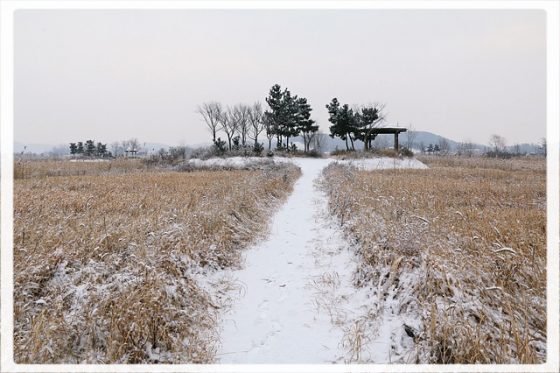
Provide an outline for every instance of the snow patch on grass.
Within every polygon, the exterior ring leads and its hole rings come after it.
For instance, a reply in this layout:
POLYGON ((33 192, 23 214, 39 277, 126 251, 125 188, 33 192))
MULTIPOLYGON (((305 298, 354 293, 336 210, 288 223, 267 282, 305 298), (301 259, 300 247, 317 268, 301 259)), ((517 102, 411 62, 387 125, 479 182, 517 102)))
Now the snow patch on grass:
POLYGON ((414 158, 404 158, 402 159, 398 158, 381 157, 377 158, 365 158, 361 159, 339 160, 335 161, 339 164, 348 165, 364 171, 386 169, 427 169, 428 167, 420 161, 414 158))
POLYGON ((180 169, 194 169, 198 170, 219 169, 237 170, 248 169, 258 169, 264 167, 273 165, 275 163, 273 159, 269 158, 255 157, 232 157, 230 158, 212 158, 204 160, 198 159, 190 159, 186 161, 184 165, 182 165, 180 169))

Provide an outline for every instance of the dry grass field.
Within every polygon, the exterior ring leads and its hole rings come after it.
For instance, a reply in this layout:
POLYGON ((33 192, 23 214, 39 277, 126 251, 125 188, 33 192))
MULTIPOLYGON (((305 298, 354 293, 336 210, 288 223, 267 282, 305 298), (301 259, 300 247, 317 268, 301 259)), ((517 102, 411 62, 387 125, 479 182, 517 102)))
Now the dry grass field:
MULTIPOLYGON (((324 171, 325 187, 328 193, 330 211, 336 215, 350 238, 354 239, 361 263, 354 276, 356 286, 370 287, 374 299, 393 305, 390 312, 417 321, 416 325, 403 325, 415 346, 407 361, 425 363, 538 363, 544 361, 546 352, 546 213, 545 161, 541 159, 524 159, 504 160, 473 158, 429 157, 421 159, 431 167, 426 170, 389 170, 365 172, 333 164, 324 171)), ((372 306, 372 318, 382 308, 372 306)))
POLYGON ((216 319, 219 306, 199 281, 214 271, 239 264, 240 250, 264 233, 268 217, 290 192, 299 171, 295 166, 278 166, 269 170, 196 172, 146 171, 134 163, 63 163, 27 162, 23 171, 16 165, 14 200, 14 311, 15 323, 14 338, 16 363, 205 363, 213 361, 216 338, 216 319))
POLYGON ((33 178, 60 176, 79 176, 139 172, 148 171, 149 167, 139 159, 131 159, 103 160, 87 160, 83 161, 79 160, 75 161, 61 160, 31 160, 19 159, 14 162, 14 180, 33 178))

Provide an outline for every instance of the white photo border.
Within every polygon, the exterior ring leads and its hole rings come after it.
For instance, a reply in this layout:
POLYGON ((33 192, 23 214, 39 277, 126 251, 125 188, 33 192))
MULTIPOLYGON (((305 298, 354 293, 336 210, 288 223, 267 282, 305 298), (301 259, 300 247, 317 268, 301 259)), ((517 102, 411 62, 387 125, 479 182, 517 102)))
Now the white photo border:
POLYGON ((190 1, 120 0, 114 1, 98 0, 54 1, 2 0, 0 4, 0 105, 1 193, 1 311, 0 315, 1 327, 0 372, 237 372, 386 372, 560 372, 559 357, 560 353, 559 334, 560 319, 559 314, 559 264, 560 227, 559 220, 559 197, 560 117, 559 112, 560 94, 559 88, 560 2, 551 0, 545 1, 441 1, 437 0, 399 1, 378 0, 320 1, 307 0, 299 1, 190 1), (525 365, 502 365, 492 364, 482 365, 346 364, 289 364, 281 365, 267 364, 251 365, 213 364, 189 364, 185 365, 163 364, 140 364, 136 365, 114 364, 101 365, 89 364, 16 364, 13 360, 13 170, 14 110, 14 12, 23 9, 65 9, 84 10, 103 9, 107 10, 196 9, 391 9, 443 9, 447 10, 488 9, 502 10, 519 9, 542 10, 546 12, 547 112, 547 342, 547 360, 545 364, 525 365))

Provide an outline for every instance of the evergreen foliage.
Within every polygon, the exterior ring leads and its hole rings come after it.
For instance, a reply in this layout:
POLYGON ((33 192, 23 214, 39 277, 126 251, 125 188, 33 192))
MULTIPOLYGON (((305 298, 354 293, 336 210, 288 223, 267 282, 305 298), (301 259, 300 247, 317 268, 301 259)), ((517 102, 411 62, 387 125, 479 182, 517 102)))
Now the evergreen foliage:
MULTIPOLYGON (((305 98, 293 95, 287 88, 283 90, 279 84, 274 84, 269 92, 269 96, 265 99, 270 108, 264 113, 267 135, 270 144, 272 134, 276 135, 277 139, 277 149, 283 149, 290 150, 290 138, 297 136, 303 133, 305 138, 318 131, 318 126, 314 126, 315 121, 310 118, 312 109, 305 98)), ((308 150, 308 144, 305 149, 308 150)))
POLYGON ((111 153, 107 151, 107 145, 100 142, 96 143, 92 140, 87 140, 84 147, 84 142, 70 143, 70 155, 77 155, 81 154, 90 157, 96 156, 99 157, 106 157, 111 156, 111 153))
POLYGON ((374 131, 375 126, 385 118, 381 113, 383 106, 377 105, 370 105, 359 108, 351 109, 348 104, 341 105, 337 98, 333 98, 331 102, 326 105, 329 115, 329 121, 333 125, 329 127, 331 138, 338 137, 346 143, 346 149, 350 150, 348 140, 350 140, 351 149, 355 150, 354 143, 355 139, 364 142, 366 150, 371 149, 371 142, 375 139, 376 135, 374 131))

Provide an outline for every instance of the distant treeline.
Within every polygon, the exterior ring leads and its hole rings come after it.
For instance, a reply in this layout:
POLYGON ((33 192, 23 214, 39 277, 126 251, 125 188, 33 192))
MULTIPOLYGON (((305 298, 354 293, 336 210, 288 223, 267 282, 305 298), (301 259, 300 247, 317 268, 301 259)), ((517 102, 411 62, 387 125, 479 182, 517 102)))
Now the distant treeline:
POLYGON ((80 155, 88 157, 101 157, 103 158, 112 156, 110 152, 109 153, 107 149, 107 145, 100 142, 95 143, 93 140, 88 140, 84 142, 86 143, 80 141, 75 143, 70 143, 70 155, 80 155))

